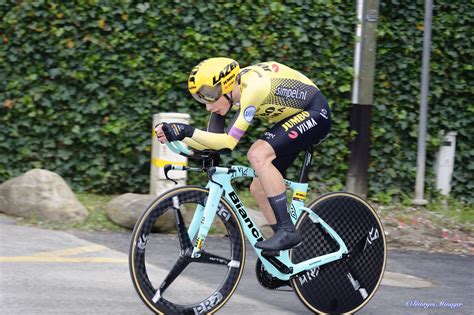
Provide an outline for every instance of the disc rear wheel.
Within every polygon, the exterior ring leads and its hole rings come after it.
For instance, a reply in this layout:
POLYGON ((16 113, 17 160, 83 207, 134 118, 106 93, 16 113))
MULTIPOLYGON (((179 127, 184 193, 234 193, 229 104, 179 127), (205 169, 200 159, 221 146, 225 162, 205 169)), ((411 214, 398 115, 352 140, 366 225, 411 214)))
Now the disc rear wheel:
MULTIPOLYGON (((349 250, 348 256, 334 262, 303 272, 291 280, 292 285, 301 301, 315 313, 354 313, 364 306, 373 296, 380 285, 385 268, 386 260, 386 242, 382 224, 375 211, 366 201, 349 193, 342 192, 325 195, 314 201, 308 206, 340 236, 349 250)), ((303 239, 302 245, 290 251, 292 263, 298 263, 319 256, 337 251, 339 247, 337 242, 318 224, 313 222, 307 213, 303 213, 296 225, 303 239)))

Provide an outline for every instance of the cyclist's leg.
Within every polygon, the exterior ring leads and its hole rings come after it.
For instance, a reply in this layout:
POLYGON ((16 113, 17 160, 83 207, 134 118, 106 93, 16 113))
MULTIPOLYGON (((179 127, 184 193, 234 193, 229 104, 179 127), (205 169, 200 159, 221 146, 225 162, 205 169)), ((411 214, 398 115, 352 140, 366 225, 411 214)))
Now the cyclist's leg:
POLYGON ((250 186, 250 191, 257 203, 260 210, 264 216, 267 222, 271 227, 276 226, 276 219, 270 204, 268 201, 262 186, 259 180, 255 177, 252 182, 250 186))
POLYGON ((277 224, 277 231, 270 239, 264 242, 257 242, 256 247, 262 249, 276 251, 290 248, 300 243, 300 237, 293 224, 287 210, 286 189, 282 175, 272 163, 276 156, 272 147, 266 142, 259 140, 254 143, 248 153, 248 158, 251 164, 258 176, 261 184, 275 215, 277 224))
MULTIPOLYGON (((272 208, 269 202, 258 177, 254 177, 254 178, 250 186, 250 190, 256 201, 267 222, 272 228, 273 232, 276 232, 276 219, 272 208)), ((293 162, 297 158, 297 153, 292 154, 280 157, 276 157, 272 162, 272 163, 285 178, 286 174, 286 170, 293 162)))
MULTIPOLYGON (((272 208, 259 181, 258 177, 255 177, 252 182, 251 187, 251 191, 267 221, 270 225, 274 233, 277 231, 277 226, 275 216, 272 208)), ((260 284, 267 289, 276 289, 280 287, 291 287, 290 282, 281 280, 273 276, 266 270, 261 261, 257 258, 256 265, 256 274, 260 284)), ((271 163, 279 170, 283 177, 286 177, 286 171, 288 168, 294 161, 298 155, 298 153, 277 157, 271 163)))
POLYGON ((262 186, 276 216, 279 230, 273 237, 267 240, 256 244, 258 248, 273 250, 278 250, 291 248, 299 243, 299 236, 295 230, 287 211, 287 204, 284 184, 282 175, 274 165, 270 163, 274 158, 296 153, 296 154, 311 145, 320 141, 326 137, 330 129, 330 111, 324 96, 319 92, 315 97, 314 102, 304 111, 282 121, 278 123, 267 132, 261 141, 257 141, 251 148, 248 155, 250 161, 257 173, 262 186), (298 114, 298 123, 294 123, 295 119, 298 114))

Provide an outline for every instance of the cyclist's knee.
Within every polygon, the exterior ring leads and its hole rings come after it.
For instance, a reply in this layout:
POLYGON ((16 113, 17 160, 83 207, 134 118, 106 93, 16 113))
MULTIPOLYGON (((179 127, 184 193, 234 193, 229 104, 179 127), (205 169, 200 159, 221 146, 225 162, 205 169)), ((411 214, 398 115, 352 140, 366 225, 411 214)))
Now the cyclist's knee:
POLYGON ((267 164, 272 162, 275 157, 275 153, 272 147, 267 143, 263 141, 259 140, 253 144, 247 153, 247 157, 253 168, 257 169, 267 164))

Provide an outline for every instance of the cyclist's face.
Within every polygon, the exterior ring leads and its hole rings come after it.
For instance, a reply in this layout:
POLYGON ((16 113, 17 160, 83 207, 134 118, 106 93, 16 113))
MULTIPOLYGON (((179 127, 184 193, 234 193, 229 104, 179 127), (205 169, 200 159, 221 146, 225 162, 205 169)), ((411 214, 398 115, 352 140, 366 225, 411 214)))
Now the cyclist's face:
POLYGON ((216 113, 222 116, 226 116, 224 115, 229 111, 230 107, 230 105, 226 98, 222 96, 215 102, 206 104, 206 110, 210 112, 216 113))

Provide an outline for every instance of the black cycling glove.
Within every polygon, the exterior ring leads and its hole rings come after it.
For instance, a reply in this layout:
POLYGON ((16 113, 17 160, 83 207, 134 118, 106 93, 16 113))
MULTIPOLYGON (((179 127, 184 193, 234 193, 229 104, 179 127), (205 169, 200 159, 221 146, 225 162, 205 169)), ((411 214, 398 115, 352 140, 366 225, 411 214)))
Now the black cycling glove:
POLYGON ((178 123, 163 123, 162 125, 162 129, 168 141, 178 141, 182 140, 186 137, 192 137, 192 136, 194 132, 195 128, 186 124, 178 123))

